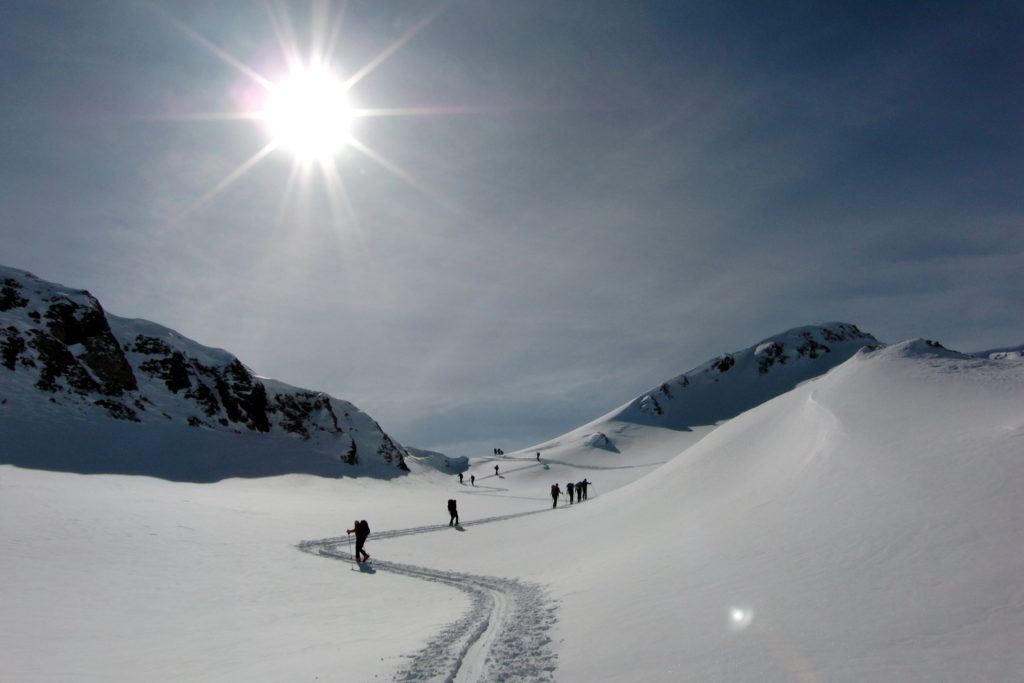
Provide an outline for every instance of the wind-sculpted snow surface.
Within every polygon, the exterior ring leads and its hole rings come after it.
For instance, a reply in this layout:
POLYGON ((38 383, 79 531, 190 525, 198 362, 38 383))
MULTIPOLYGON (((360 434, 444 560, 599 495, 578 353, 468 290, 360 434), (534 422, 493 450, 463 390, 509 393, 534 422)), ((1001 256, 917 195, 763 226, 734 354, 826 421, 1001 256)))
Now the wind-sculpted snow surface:
MULTIPOLYGON (((458 620, 448 625, 422 649, 413 655, 394 679, 401 683, 436 681, 467 683, 478 681, 553 681, 557 660, 549 633, 555 621, 556 606, 541 586, 513 579, 449 571, 393 562, 374 560, 373 568, 450 586, 467 594, 471 601, 470 610, 458 620)), ((348 562, 352 562, 352 555, 344 549, 348 537, 335 537, 314 541, 304 541, 297 546, 303 551, 348 562)), ((374 541, 449 529, 446 524, 374 533, 374 541)), ((463 526, 494 522, 546 511, 539 510, 474 520, 463 526)))

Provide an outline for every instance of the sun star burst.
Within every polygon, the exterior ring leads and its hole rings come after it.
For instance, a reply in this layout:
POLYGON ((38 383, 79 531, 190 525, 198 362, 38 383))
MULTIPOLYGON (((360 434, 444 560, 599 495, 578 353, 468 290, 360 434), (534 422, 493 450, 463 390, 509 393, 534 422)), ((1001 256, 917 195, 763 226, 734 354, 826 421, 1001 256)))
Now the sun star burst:
POLYGON ((307 184, 311 171, 318 168, 332 196, 332 204, 342 207, 351 223, 355 219, 339 171, 340 152, 349 149, 376 163, 441 205, 453 208, 420 179, 354 136, 353 126, 356 120, 381 116, 415 116, 466 113, 445 108, 356 108, 349 94, 354 87, 429 25, 456 0, 443 0, 426 15, 361 68, 343 78, 330 67, 338 43, 342 12, 333 13, 327 3, 315 4, 311 40, 307 51, 295 36, 286 6, 267 4, 269 15, 289 71, 281 80, 274 81, 238 59, 188 25, 160 10, 163 16, 185 34, 258 85, 262 95, 260 102, 253 109, 217 114, 195 114, 184 117, 190 120, 247 120, 259 122, 266 130, 269 141, 193 203, 173 217, 178 221, 208 202, 238 180, 271 153, 281 151, 291 154, 294 166, 286 188, 307 184), (305 61, 300 55, 304 52, 308 55, 305 61))
POLYGON ((342 83, 325 69, 310 69, 301 67, 296 69, 283 81, 270 86, 262 114, 274 145, 291 151, 300 161, 327 161, 349 143, 355 110, 342 83))

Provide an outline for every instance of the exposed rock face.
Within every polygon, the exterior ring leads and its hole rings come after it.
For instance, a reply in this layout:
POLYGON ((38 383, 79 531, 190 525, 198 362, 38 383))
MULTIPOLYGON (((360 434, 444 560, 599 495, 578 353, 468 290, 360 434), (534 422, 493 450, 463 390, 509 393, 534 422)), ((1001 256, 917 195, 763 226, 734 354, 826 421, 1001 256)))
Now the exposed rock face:
POLYGON ((88 293, 45 282, 26 272, 0 266, 0 398, 22 402, 41 401, 71 407, 86 407, 114 419, 135 422, 179 422, 185 427, 260 434, 286 434, 310 443, 318 452, 333 451, 337 462, 407 471, 404 449, 393 441, 378 424, 350 403, 322 394, 256 376, 231 353, 201 345, 157 324, 107 315, 98 301, 88 293))
POLYGON ((23 278, 11 276, 17 273, 5 269, 0 290, 0 312, 9 323, 4 327, 0 349, 3 366, 9 370, 35 370, 37 377, 35 385, 40 390, 55 393, 62 391, 116 397, 137 389, 135 375, 110 327, 100 303, 87 292, 53 288, 48 291, 38 279, 27 288, 23 278))

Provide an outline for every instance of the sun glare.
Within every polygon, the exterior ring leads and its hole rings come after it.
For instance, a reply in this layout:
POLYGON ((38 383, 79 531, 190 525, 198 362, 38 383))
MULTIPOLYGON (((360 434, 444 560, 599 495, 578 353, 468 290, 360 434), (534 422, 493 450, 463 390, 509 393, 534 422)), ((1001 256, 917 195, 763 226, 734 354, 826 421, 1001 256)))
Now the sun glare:
POLYGON ((240 111, 188 115, 188 120, 238 120, 255 121, 265 128, 269 141, 196 200, 173 216, 174 221, 181 220, 232 185, 273 152, 279 150, 290 153, 294 160, 282 202, 287 203, 293 188, 309 179, 317 167, 326 183, 333 205, 341 206, 350 223, 356 222, 348 201, 340 170, 341 152, 349 150, 378 164, 443 206, 451 206, 424 182, 355 136, 353 125, 356 120, 381 116, 406 116, 440 115, 457 111, 449 108, 377 109, 354 106, 350 97, 352 89, 429 25, 457 0, 442 0, 437 6, 361 68, 342 81, 329 67, 338 46, 342 12, 333 12, 330 3, 314 3, 309 46, 304 45, 296 39, 291 17, 284 3, 264 3, 286 64, 291 64, 290 74, 275 83, 189 26, 158 8, 153 8, 191 39, 253 81, 263 97, 255 102, 245 97, 246 107, 240 111))
POLYGON ((344 85, 326 70, 298 69, 282 81, 270 86, 263 113, 273 143, 292 152, 299 159, 305 161, 328 160, 349 143, 354 112, 344 85))

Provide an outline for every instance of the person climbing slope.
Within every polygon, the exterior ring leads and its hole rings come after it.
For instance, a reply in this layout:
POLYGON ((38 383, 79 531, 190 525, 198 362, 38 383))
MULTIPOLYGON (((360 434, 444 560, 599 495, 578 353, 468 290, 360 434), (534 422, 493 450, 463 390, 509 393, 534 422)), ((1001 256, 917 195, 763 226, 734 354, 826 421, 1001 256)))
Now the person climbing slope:
POLYGON ((360 521, 355 521, 353 529, 347 530, 347 534, 356 533, 356 543, 354 557, 356 562, 365 562, 370 559, 370 555, 365 551, 364 546, 366 540, 370 532, 370 527, 365 519, 360 521), (359 558, 362 554, 362 559, 359 558))
POLYGON ((553 500, 553 508, 557 507, 558 498, 561 494, 561 490, 556 482, 551 488, 551 493, 553 500))
POLYGON ((455 499, 449 499, 447 504, 447 508, 450 515, 450 519, 449 526, 458 525, 459 521, 457 508, 457 504, 455 499))

